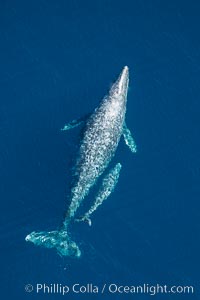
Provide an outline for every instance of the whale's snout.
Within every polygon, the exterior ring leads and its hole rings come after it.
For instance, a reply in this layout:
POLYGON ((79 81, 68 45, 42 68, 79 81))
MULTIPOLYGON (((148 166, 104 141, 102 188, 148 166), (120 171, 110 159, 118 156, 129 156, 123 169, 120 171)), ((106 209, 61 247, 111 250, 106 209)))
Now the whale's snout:
POLYGON ((129 80, 129 70, 128 66, 125 66, 119 76, 115 83, 113 85, 110 91, 111 96, 112 95, 115 94, 116 96, 119 95, 125 96, 127 95, 129 80))
POLYGON ((129 77, 129 70, 128 66, 124 66, 124 67, 120 75, 122 77, 127 77, 125 78, 129 77))
POLYGON ((128 66, 125 66, 122 71, 118 79, 119 83, 119 93, 123 93, 126 92, 126 91, 128 87, 129 75, 129 71, 128 66))

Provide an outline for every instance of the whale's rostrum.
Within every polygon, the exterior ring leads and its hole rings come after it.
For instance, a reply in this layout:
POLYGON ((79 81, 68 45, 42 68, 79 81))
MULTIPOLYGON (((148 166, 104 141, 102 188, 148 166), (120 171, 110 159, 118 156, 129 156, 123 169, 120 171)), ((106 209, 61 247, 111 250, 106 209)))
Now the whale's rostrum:
MULTIPOLYGON (((81 141, 74 168, 73 183, 69 197, 70 203, 65 215, 65 218, 61 229, 54 231, 33 232, 26 236, 26 241, 30 241, 37 245, 41 245, 50 248, 56 248, 60 255, 67 255, 79 257, 81 254, 79 247, 71 239, 69 232, 69 225, 76 218, 77 211, 80 205, 100 176, 104 173, 115 153, 121 137, 123 135, 126 143, 132 152, 136 152, 136 146, 130 131, 127 127, 125 121, 126 107, 129 78, 129 68, 125 66, 118 78, 111 87, 108 94, 103 99, 93 113, 89 115, 85 121, 83 118, 71 122, 64 126, 63 130, 68 130, 75 127, 84 122, 85 124, 83 136, 81 141)), ((107 175, 103 181, 93 206, 83 218, 87 219, 97 208, 110 194, 114 189, 119 177, 119 173, 122 165, 118 163, 114 169, 107 175)))

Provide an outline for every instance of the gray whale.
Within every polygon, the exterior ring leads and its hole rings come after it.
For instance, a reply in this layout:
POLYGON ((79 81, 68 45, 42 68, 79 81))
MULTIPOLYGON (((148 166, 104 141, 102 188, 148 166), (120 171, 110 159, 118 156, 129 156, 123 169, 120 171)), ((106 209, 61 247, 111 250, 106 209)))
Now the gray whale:
POLYGON ((30 241, 37 245, 43 246, 49 248, 56 248, 59 254, 79 257, 82 253, 76 243, 72 241, 68 230, 69 224, 73 221, 87 221, 91 226, 91 221, 90 216, 108 197, 113 190, 118 180, 121 167, 120 162, 106 175, 103 181, 94 203, 88 212, 80 218, 76 218, 77 211, 80 205, 100 176, 104 173, 115 153, 121 137, 123 134, 125 142, 129 147, 132 152, 136 152, 136 145, 130 131, 127 127, 125 121, 126 108, 129 79, 129 68, 125 66, 116 81, 112 86, 108 94, 103 99, 100 104, 86 120, 82 118, 71 122, 64 126, 63 131, 73 128, 85 122, 85 129, 74 168, 73 178, 75 178, 71 191, 70 198, 70 203, 66 213, 64 221, 61 229, 48 232, 44 231, 40 232, 33 232, 26 236, 26 241, 30 241))

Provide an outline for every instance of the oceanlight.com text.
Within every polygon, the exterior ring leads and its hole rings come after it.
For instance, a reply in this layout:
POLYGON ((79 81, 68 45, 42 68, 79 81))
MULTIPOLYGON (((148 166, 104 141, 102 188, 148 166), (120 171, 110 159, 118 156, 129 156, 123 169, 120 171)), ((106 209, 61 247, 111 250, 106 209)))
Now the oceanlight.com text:
POLYGON ((56 283, 38 283, 34 285, 30 284, 25 284, 25 290, 27 293, 46 294, 58 294, 62 295, 73 294, 116 294, 120 295, 127 294, 147 294, 151 296, 157 295, 168 294, 194 294, 194 287, 188 285, 182 286, 184 285, 163 285, 157 284, 153 285, 147 283, 139 285, 122 285, 114 283, 94 284, 90 283, 84 284, 75 283, 71 285, 56 283))

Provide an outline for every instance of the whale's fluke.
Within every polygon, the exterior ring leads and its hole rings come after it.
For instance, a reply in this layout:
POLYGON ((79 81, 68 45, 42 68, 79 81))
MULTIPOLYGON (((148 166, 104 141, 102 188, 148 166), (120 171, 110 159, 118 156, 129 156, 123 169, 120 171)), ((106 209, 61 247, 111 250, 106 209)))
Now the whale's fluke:
POLYGON ((45 231, 37 232, 33 232, 26 236, 25 240, 34 243, 35 245, 42 246, 48 248, 55 248, 60 255, 63 256, 69 256, 80 257, 81 253, 78 246, 77 246, 75 242, 72 241, 66 230, 61 230, 59 231, 51 231, 49 232, 45 231))

